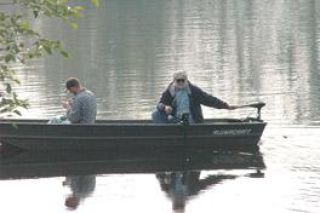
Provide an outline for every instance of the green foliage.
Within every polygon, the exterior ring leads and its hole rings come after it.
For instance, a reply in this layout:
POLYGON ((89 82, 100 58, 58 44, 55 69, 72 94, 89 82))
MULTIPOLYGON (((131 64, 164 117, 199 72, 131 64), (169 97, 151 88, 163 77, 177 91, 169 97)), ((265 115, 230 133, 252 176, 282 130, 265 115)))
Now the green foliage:
MULTIPOLYGON (((29 105, 27 101, 28 100, 22 100, 18 99, 17 94, 14 92, 10 91, 10 94, 12 94, 9 98, 5 97, 2 97, 0 103, 0 114, 9 114, 13 113, 17 115, 21 115, 20 111, 17 109, 18 107, 27 108, 29 105)), ((7 85, 9 85, 8 83, 7 85)))
MULTIPOLYGON (((19 108, 27 108, 28 104, 27 100, 20 100, 17 95, 13 90, 12 84, 19 84, 20 82, 13 68, 19 64, 25 64, 32 59, 41 57, 48 54, 50 55, 56 52, 67 58, 70 55, 64 50, 60 41, 50 40, 44 37, 38 32, 34 28, 30 23, 32 19, 37 19, 43 17, 57 18, 70 25, 72 28, 77 29, 78 27, 76 20, 81 17, 85 8, 77 5, 77 0, 12 0, 15 7, 19 8, 23 8, 24 13, 14 14, 7 12, 0 12, 0 114, 14 113, 20 116, 19 108), (30 18, 29 14, 32 14, 32 18, 30 18), (26 43, 27 40, 33 42, 26 43)), ((97 7, 99 6, 99 0, 91 0, 92 4, 97 7)))
POLYGON ((100 0, 92 0, 92 4, 96 6, 97 7, 99 7, 100 2, 98 1, 100 0))

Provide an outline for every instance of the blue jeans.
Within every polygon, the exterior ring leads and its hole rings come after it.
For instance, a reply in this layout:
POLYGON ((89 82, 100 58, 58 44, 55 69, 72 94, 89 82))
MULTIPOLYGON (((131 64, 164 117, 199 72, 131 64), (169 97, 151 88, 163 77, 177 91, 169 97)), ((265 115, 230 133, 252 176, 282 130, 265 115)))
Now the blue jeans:
POLYGON ((164 112, 157 110, 155 110, 152 114, 152 119, 154 123, 177 123, 180 121, 177 118, 169 116, 163 111, 164 112))
MULTIPOLYGON (((178 123, 182 121, 178 118, 174 116, 169 116, 163 111, 159 111, 158 109, 156 110, 152 113, 152 119, 154 123, 178 123)), ((194 123, 194 122, 191 116, 189 118, 189 123, 194 123)))

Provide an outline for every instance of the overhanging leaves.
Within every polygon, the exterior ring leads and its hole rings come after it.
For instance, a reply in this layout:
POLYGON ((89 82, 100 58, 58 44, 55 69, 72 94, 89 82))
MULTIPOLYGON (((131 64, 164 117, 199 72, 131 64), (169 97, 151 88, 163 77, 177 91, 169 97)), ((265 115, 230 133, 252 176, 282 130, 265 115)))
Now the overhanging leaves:
MULTIPOLYGON (((52 55, 50 54, 59 53, 66 58, 70 56, 62 47, 61 42, 48 39, 44 37, 38 32, 34 28, 31 23, 30 17, 28 13, 14 14, 7 12, 0 12, 0 95, 0 114, 7 113, 21 114, 18 109, 28 107, 28 103, 27 100, 20 100, 14 90, 13 84, 19 84, 20 82, 13 68, 14 67, 20 64, 25 64, 32 59, 41 57, 46 54, 52 55), (34 41, 27 43, 25 41, 34 41)), ((82 13, 85 8, 83 6, 77 5, 78 1, 76 0, 13 0, 14 5, 18 7, 24 7, 25 11, 29 11, 33 18, 36 19, 43 16, 52 17, 56 17, 69 25, 74 29, 78 28, 76 21, 78 18, 82 17, 82 13)), ((96 7, 100 5, 100 0, 89 0, 96 7)))

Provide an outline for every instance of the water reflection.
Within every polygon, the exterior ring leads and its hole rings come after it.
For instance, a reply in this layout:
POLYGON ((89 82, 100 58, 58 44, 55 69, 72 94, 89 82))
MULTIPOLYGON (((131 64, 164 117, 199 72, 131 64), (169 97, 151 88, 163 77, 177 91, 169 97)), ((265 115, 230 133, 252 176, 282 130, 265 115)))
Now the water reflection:
POLYGON ((96 176, 94 175, 85 175, 81 176, 70 176, 66 177, 65 181, 63 181, 63 185, 65 186, 69 186, 71 190, 71 194, 67 196, 65 202, 65 206, 71 209, 77 209, 80 204, 80 202, 82 202, 88 197, 92 194, 95 189, 96 185, 96 176))
POLYGON ((238 176, 232 175, 211 175, 203 179, 200 179, 200 171, 186 171, 184 172, 175 172, 159 173, 155 175, 159 181, 160 186, 162 191, 164 191, 172 201, 172 209, 181 211, 185 209, 186 204, 188 197, 195 196, 202 190, 206 190, 210 186, 221 182, 226 179, 233 179, 238 176))
MULTIPOLYGON (((172 202, 172 210, 180 212, 184 212, 187 203, 190 198, 195 198, 201 191, 210 189, 214 185, 221 184, 222 181, 234 179, 241 176, 230 174, 211 174, 201 178, 201 170, 186 170, 184 171, 173 171, 156 173, 156 177, 159 182, 161 190, 165 193, 172 202)), ((231 155, 227 152, 226 156, 219 156, 220 153, 218 153, 211 155, 212 162, 219 162, 215 166, 221 169, 229 169, 233 170, 240 169, 255 169, 257 172, 245 174, 248 177, 255 178, 259 178, 264 177, 264 173, 260 170, 264 168, 263 165, 263 160, 258 152, 253 153, 241 153, 236 152, 231 155), (225 159, 222 162, 221 157, 225 159), (248 162, 249 164, 253 163, 252 165, 248 166, 248 162), (256 157, 260 158, 258 161, 256 157), (251 156, 248 158, 246 157, 251 156)), ((209 170, 212 172, 213 170, 209 170)))
MULTIPOLYGON (((93 194, 99 184, 96 184, 96 177, 105 179, 112 178, 104 175, 120 174, 124 176, 131 174, 152 175, 157 179, 161 189, 164 193, 172 202, 172 209, 175 211, 183 211, 187 207, 187 203, 195 199, 200 199, 199 195, 201 191, 214 190, 212 186, 219 184, 226 180, 230 180, 245 176, 250 177, 263 177, 262 171, 265 167, 263 157, 259 150, 256 149, 252 150, 229 151, 215 150, 198 150, 174 152, 157 152, 159 151, 142 152, 138 155, 131 152, 119 153, 93 153, 85 155, 82 153, 75 154, 69 153, 64 153, 54 156, 47 153, 43 154, 29 153, 20 153, 16 155, 1 158, 0 163, 0 180, 11 179, 42 178, 55 177, 65 177, 62 184, 69 189, 65 196, 64 205, 72 210, 79 208, 86 205, 85 200, 93 194), (242 174, 234 174, 236 171, 243 171, 242 174), (250 170, 254 170, 253 174, 250 170)), ((147 187, 145 185, 138 187, 147 187)))
POLYGON ((10 155, 1 155, 0 162, 0 178, 9 178, 14 179, 36 177, 76 176, 78 175, 97 174, 130 173, 157 173, 163 171, 177 171, 200 170, 225 169, 265 168, 263 157, 257 147, 245 150, 235 150, 231 151, 219 150, 205 150, 201 149, 187 150, 181 150, 177 151, 171 150, 142 150, 114 150, 111 152, 87 152, 89 151, 51 153, 47 152, 43 153, 39 152, 17 152, 10 155), (20 169, 25 167, 29 167, 29 169, 20 169))

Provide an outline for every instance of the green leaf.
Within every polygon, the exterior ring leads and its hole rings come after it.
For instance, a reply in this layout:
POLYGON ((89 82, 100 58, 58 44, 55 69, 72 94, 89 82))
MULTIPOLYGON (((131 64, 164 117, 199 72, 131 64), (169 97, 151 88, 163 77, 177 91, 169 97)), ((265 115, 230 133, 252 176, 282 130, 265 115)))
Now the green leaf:
POLYGON ((16 84, 20 84, 21 83, 19 79, 17 78, 19 77, 13 76, 12 77, 12 81, 16 83, 16 84))
POLYGON ((3 114, 8 112, 10 110, 8 108, 4 108, 0 110, 0 114, 3 114))
POLYGON ((16 98, 18 97, 16 93, 14 91, 13 93, 13 100, 15 101, 19 100, 16 98))
POLYGON ((26 21, 24 21, 20 23, 21 30, 22 29, 26 31, 30 30, 30 26, 28 22, 26 21))
POLYGON ((14 56, 11 54, 7 54, 5 57, 5 62, 7 63, 14 60, 14 56))
POLYGON ((20 116, 22 115, 20 111, 19 110, 15 110, 12 112, 20 116))
POLYGON ((69 55, 66 51, 62 50, 59 52, 66 58, 70 57, 69 56, 69 55))
POLYGON ((99 7, 100 3, 100 0, 91 0, 93 5, 96 7, 99 7))
POLYGON ((72 8, 77 12, 80 12, 85 10, 86 9, 82 6, 76 6, 72 8))
POLYGON ((6 92, 10 94, 12 92, 12 88, 10 84, 7 84, 6 88, 6 92))
POLYGON ((37 18, 39 15, 39 11, 34 10, 33 12, 34 18, 37 18))
POLYGON ((50 46, 44 45, 43 47, 46 52, 51 55, 52 54, 52 50, 50 46))
POLYGON ((73 22, 71 24, 70 22, 70 26, 74 29, 77 30, 79 27, 77 23, 73 22))

